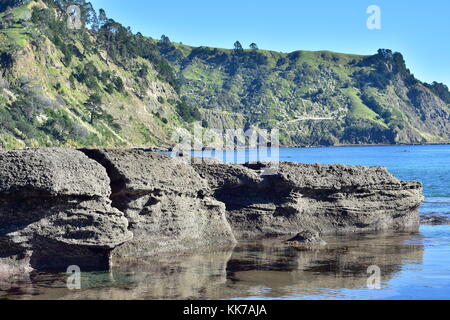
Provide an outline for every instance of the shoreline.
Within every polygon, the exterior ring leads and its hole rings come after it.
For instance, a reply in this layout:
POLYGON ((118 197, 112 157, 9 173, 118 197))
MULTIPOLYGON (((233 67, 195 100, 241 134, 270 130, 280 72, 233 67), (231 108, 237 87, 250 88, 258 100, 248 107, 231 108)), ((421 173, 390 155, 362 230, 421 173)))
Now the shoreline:
MULTIPOLYGON (((450 142, 446 143, 438 143, 404 144, 342 144, 330 146, 279 146, 278 149, 304 149, 327 148, 332 148, 345 147, 349 148, 354 147, 400 147, 429 146, 449 146, 450 142)), ((185 150, 185 152, 212 152, 235 151, 249 150, 264 149, 269 149, 272 147, 264 146, 259 146, 255 148, 240 147, 233 149, 207 148, 199 149, 195 149, 185 150)), ((156 147, 157 148, 132 148, 129 150, 138 150, 146 152, 151 152, 170 153, 174 150, 170 148, 168 149, 160 148, 156 147)))
MULTIPOLYGON (((389 144, 341 144, 330 146, 279 146, 278 149, 306 149, 329 148, 348 147, 346 148, 357 147, 397 147, 432 146, 449 146, 450 142, 443 142, 439 143, 433 143, 389 144)), ((82 148, 107 149, 126 150, 133 150, 146 152, 167 153, 173 152, 173 148, 155 147, 102 147, 96 146, 74 147, 61 147, 55 146, 45 147, 39 146, 37 147, 11 148, 0 148, 0 151, 18 150, 41 149, 60 148, 76 150, 82 148)), ((238 147, 233 149, 209 148, 183 150, 186 152, 208 152, 239 151, 245 150, 266 149, 270 149, 273 147, 263 146, 258 146, 254 148, 238 147)))

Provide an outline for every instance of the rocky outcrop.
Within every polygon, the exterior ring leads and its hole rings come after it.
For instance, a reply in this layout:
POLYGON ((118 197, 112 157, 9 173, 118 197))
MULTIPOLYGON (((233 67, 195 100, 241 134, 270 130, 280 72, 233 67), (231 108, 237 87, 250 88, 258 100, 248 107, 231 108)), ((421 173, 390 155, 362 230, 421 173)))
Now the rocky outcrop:
POLYGON ((191 166, 175 159, 155 154, 138 151, 110 150, 90 150, 86 149, 82 152, 100 163, 106 168, 111 179, 113 205, 124 213, 130 224, 129 230, 134 234, 133 239, 114 251, 114 255, 125 256, 147 255, 160 252, 177 251, 212 245, 227 245, 235 243, 235 238, 225 216, 225 205, 212 197, 207 181, 201 178, 191 166))
POLYGON ((215 197, 226 204, 228 218, 237 238, 258 238, 270 236, 293 235, 302 230, 316 231, 320 233, 377 231, 389 229, 401 230, 415 228, 419 225, 418 208, 423 200, 421 184, 416 182, 403 182, 388 173, 386 169, 381 167, 360 167, 340 165, 314 165, 290 163, 281 163, 273 175, 261 175, 268 165, 256 164, 243 166, 215 163, 195 164, 194 166, 199 173, 208 180, 215 193, 215 197))
POLYGON ((77 265, 84 269, 102 269, 109 268, 110 257, 112 249, 131 239, 133 235, 128 230, 128 221, 121 212, 111 206, 109 179, 104 168, 78 151, 66 149, 31 149, 27 150, 0 152, 0 272, 20 272, 32 269, 64 269, 71 265, 77 265))
POLYGON ((258 238, 274 236, 285 236, 285 240, 301 232, 306 232, 311 235, 340 232, 359 232, 390 229, 399 230, 415 228, 419 225, 418 208, 423 198, 421 184, 414 182, 402 182, 380 167, 358 167, 338 165, 311 165, 283 163, 269 170, 266 164, 235 165, 209 161, 190 164, 168 157, 136 150, 85 149, 81 150, 57 149, 30 149, 0 152, 0 273, 23 272, 33 269, 65 269, 71 265, 79 265, 83 270, 110 268, 111 257, 137 257, 211 246, 228 246, 236 243, 236 238, 258 238))
POLYGON ((31 149, 5 152, 0 152, 0 272, 19 272, 34 269, 65 269, 71 265, 77 265, 84 269, 109 269, 111 255, 122 256, 139 256, 170 251, 179 251, 206 246, 233 245, 236 241, 225 216, 225 205, 212 198, 208 183, 197 174, 191 166, 170 158, 140 151, 101 150, 31 149))

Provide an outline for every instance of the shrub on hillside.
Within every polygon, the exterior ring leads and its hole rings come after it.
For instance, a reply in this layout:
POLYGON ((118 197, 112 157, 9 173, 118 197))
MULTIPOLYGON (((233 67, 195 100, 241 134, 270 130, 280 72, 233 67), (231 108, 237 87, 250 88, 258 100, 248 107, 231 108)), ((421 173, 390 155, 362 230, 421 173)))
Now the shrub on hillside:
POLYGON ((184 100, 179 101, 176 106, 176 110, 177 112, 183 120, 190 123, 193 122, 198 121, 201 119, 201 115, 198 109, 197 108, 190 105, 183 99, 184 100))

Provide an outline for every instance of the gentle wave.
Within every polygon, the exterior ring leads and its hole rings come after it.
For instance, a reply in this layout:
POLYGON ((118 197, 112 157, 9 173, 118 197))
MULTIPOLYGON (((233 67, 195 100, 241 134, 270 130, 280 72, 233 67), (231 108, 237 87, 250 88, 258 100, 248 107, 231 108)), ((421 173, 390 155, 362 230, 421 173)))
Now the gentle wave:
POLYGON ((420 213, 422 216, 431 215, 450 215, 450 197, 427 197, 424 202, 420 209, 420 213))

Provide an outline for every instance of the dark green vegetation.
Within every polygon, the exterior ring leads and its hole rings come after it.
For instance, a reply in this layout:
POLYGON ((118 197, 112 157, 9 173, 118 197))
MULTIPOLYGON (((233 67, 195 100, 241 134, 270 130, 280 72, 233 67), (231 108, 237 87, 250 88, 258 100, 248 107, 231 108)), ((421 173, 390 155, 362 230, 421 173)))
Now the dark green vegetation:
POLYGON ((7 0, 0 4, 0 142, 7 147, 42 146, 149 146, 170 144, 173 130, 179 127, 190 128, 190 123, 201 120, 203 125, 213 128, 245 128, 280 129, 282 142, 287 145, 315 145, 448 142, 450 138, 450 92, 445 85, 437 83, 428 84, 420 82, 407 68, 402 54, 383 49, 373 56, 361 56, 328 52, 297 51, 289 54, 260 50, 254 42, 246 50, 238 40, 231 50, 202 47, 196 48, 174 43, 166 36, 157 41, 132 31, 111 19, 102 10, 97 14, 89 3, 83 0, 7 0), (80 6, 84 27, 80 30, 68 29, 66 8, 72 4, 80 6))

